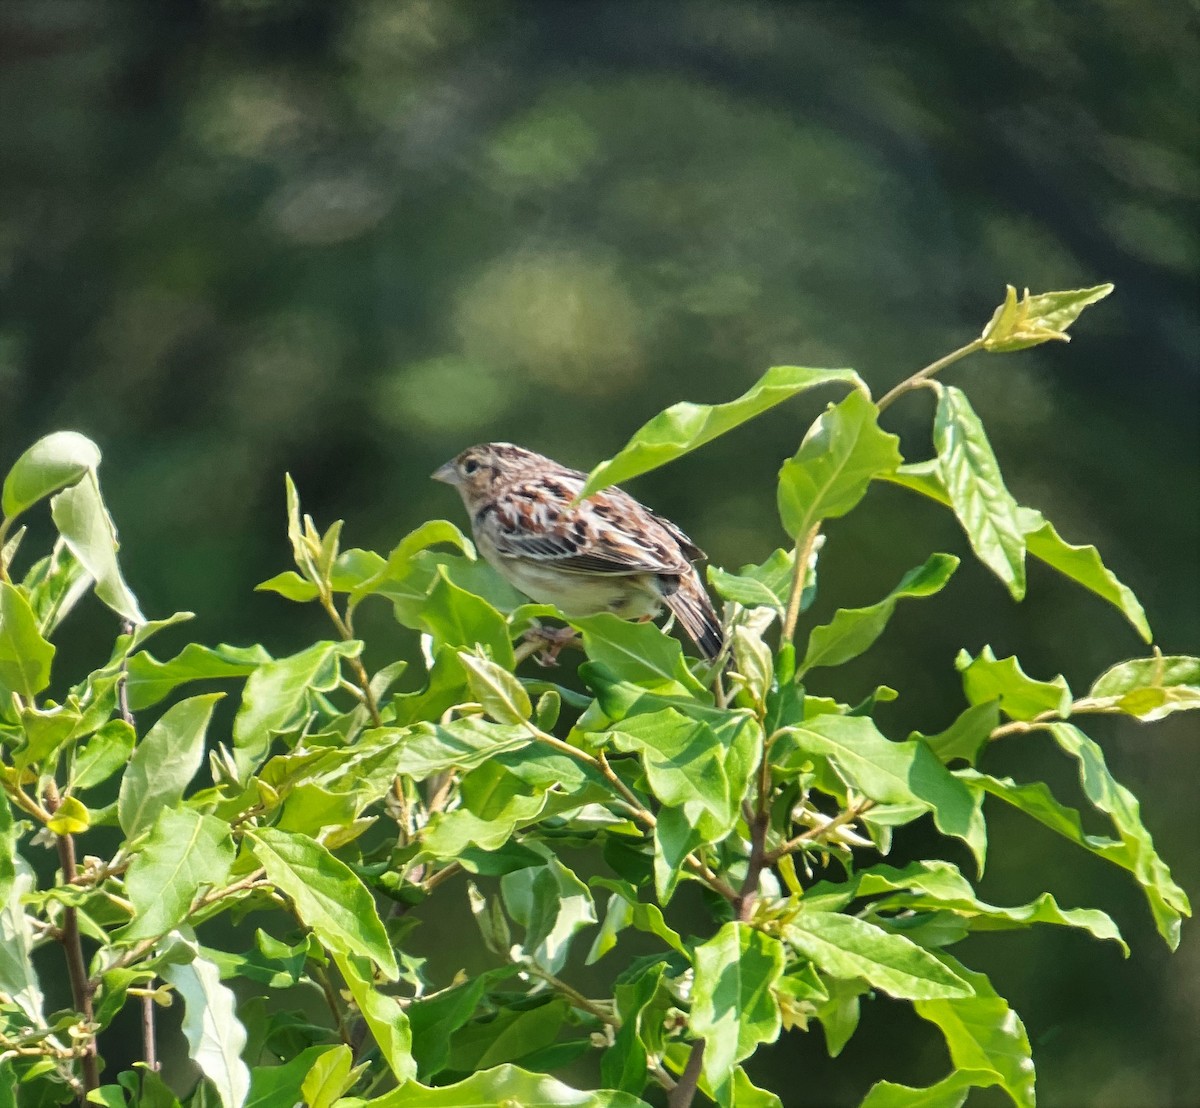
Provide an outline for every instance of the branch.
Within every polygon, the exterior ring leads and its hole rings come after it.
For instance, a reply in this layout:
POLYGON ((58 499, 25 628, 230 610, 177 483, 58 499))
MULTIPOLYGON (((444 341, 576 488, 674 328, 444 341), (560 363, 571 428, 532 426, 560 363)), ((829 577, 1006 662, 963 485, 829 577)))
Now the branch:
MULTIPOLYGON (((375 727, 382 727, 382 719, 376 698, 370 686, 370 678, 360 657, 353 657, 348 660, 362 693, 363 701, 375 727)), ((329 616, 343 641, 353 641, 355 637, 350 625, 338 612, 331 593, 324 586, 318 586, 321 605, 329 616)))
POLYGON ((667 1100, 668 1108, 690 1108, 696 1093, 701 1072, 705 1047, 705 1039, 694 1040, 688 1061, 678 1082, 668 1094, 667 1100))
MULTIPOLYGON (((93 1003, 95 985, 89 979, 83 953, 76 907, 63 906, 63 919, 58 938, 63 948, 71 988, 73 1005, 89 1026, 90 1039, 82 1046, 81 1062, 83 1077, 83 1089, 80 1099, 81 1104, 85 1102, 87 1093, 99 1087, 100 1083, 94 1031, 95 1017, 93 1003)), ((75 881, 77 871, 74 842, 71 834, 55 835, 64 883, 69 884, 75 881)), ((47 786, 46 806, 51 815, 58 808, 60 801, 56 785, 52 782, 47 786)))

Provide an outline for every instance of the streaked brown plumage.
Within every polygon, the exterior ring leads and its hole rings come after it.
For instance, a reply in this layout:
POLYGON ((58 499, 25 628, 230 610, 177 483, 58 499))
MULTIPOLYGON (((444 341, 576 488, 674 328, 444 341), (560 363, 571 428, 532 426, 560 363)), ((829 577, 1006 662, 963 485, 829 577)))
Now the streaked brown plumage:
POLYGON ((616 487, 610 487, 573 506, 572 501, 583 486, 585 475, 526 449, 507 443, 488 443, 469 448, 434 472, 433 478, 456 487, 464 501, 479 551, 511 584, 537 602, 553 604, 568 616, 584 616, 607 610, 629 620, 657 614, 665 603, 706 658, 719 655, 723 640, 719 621, 692 561, 704 558, 703 553, 680 529, 616 487))

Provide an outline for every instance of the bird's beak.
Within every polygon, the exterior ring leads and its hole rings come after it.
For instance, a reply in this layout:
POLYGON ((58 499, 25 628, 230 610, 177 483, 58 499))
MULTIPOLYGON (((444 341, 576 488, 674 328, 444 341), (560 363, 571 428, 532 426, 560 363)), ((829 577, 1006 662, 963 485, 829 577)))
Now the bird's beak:
POLYGON ((452 459, 441 466, 431 474, 431 479, 451 485, 457 485, 458 481, 457 470, 452 459))

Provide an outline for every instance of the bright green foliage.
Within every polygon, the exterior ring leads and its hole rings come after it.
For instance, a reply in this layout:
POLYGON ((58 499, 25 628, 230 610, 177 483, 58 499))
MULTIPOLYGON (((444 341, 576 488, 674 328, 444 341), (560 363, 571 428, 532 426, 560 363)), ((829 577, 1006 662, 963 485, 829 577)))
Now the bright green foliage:
POLYGON ((955 864, 928 857, 897 867, 881 859, 916 820, 966 844, 981 872, 989 846, 985 805, 1000 801, 1128 874, 1143 893, 1160 934, 1174 948, 1190 907, 1142 823, 1138 799, 1110 773, 1102 748, 1080 728, 1091 713, 1117 713, 1145 722, 1200 706, 1200 659, 1156 653, 1110 667, 1083 698, 985 647, 987 628, 958 655, 962 702, 930 706, 927 730, 895 736, 878 710, 906 675, 874 674, 850 706, 826 694, 825 672, 866 654, 904 602, 937 603, 960 561, 943 552, 818 626, 798 626, 816 593, 821 526, 857 508, 876 479, 903 485, 954 511, 975 554, 1021 599, 1028 552, 1108 602, 1149 642, 1146 613, 1090 546, 1068 545, 1038 511, 1017 504, 966 394, 930 379, 962 356, 1061 339, 1080 311, 1110 288, 1007 299, 981 337, 874 401, 853 371, 777 367, 727 405, 678 404, 650 421, 590 477, 589 492, 671 462, 806 389, 834 382, 850 391, 823 412, 781 468, 776 497, 790 548, 756 553, 737 573, 709 566, 730 649, 715 665, 695 659, 663 628, 603 614, 573 620, 556 669, 531 664, 544 643, 525 634, 557 612, 527 602, 494 574, 454 523, 427 521, 384 554, 342 546, 342 523, 319 529, 286 481, 287 533, 295 566, 258 586, 288 601, 318 605, 332 633, 275 658, 261 646, 188 644, 152 655, 145 643, 189 617, 146 621, 119 569, 115 529, 100 494, 98 449, 67 432, 38 441, 8 471, 0 506, 0 1105, 78 1100, 111 1108, 388 1108, 515 1104, 618 1108, 711 1101, 725 1108, 780 1108, 780 1096, 752 1081, 759 1046, 819 1026, 832 1057, 856 1034, 862 1001, 879 992, 908 1004, 943 1036, 953 1072, 924 1089, 877 1080, 863 1102, 869 1108, 960 1106, 973 1088, 994 1088, 1020 1108, 1034 1105, 1034 1063, 1026 1029, 990 980, 967 966, 973 933, 1056 926, 1127 949, 1115 922, 1099 909, 1062 906, 1049 891, 1014 906, 988 903, 955 864), (195 1070, 167 1075, 100 1067, 125 1008, 175 1004, 195 1070), (983 772, 992 746, 1017 733, 1042 738, 1079 768, 1078 804, 1111 824, 1111 837, 1085 832, 1085 818, 1038 781, 1018 782, 983 772), (72 679, 57 671, 63 624, 90 587, 123 621, 107 663, 72 679), (908 465, 880 413, 921 383, 937 389, 933 459, 908 465), (406 657, 377 659, 353 627, 366 602, 394 616, 406 657), (22 529, 12 523, 48 499, 58 540, 16 574, 22 529), (38 971, 65 954, 58 973, 73 984, 70 1009, 49 1012, 38 971), (448 941, 421 933, 431 900, 459 921, 448 941), (430 967, 428 941, 474 976, 430 967), (57 847, 58 873, 28 860, 45 842, 57 847), (560 1078, 591 1072, 602 1088, 573 1089, 560 1078), (588 994, 576 983, 582 962, 594 965, 588 994))

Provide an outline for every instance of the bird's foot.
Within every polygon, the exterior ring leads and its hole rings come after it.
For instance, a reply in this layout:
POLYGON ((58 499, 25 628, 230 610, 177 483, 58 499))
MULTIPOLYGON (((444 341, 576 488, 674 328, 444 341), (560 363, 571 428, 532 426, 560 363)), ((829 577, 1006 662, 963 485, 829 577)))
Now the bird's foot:
POLYGON ((558 665, 558 654, 565 648, 580 641, 572 627, 550 628, 539 624, 527 629, 523 636, 525 642, 535 648, 531 653, 534 659, 539 665, 549 668, 558 665), (540 644, 541 649, 536 649, 540 644))

